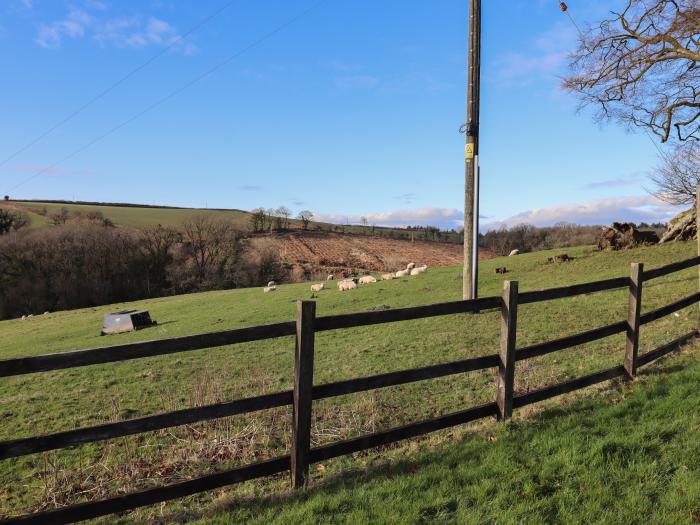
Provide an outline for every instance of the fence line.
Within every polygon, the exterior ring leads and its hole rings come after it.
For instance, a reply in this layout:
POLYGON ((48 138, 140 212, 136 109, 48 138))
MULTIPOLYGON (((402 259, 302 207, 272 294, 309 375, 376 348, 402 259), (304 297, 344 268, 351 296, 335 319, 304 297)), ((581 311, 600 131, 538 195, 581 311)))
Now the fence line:
POLYGON ((459 301, 381 311, 316 317, 314 301, 298 301, 296 321, 118 346, 0 361, 0 377, 11 376, 121 361, 295 335, 294 386, 292 390, 41 436, 0 442, 0 460, 202 421, 292 405, 292 450, 287 455, 187 481, 106 499, 8 519, 0 523, 69 523, 124 511, 290 470, 293 487, 298 488, 308 484, 310 464, 492 416, 507 421, 515 409, 622 376, 633 379, 638 368, 666 355, 699 335, 695 330, 643 355, 638 355, 640 327, 700 301, 700 292, 641 315, 643 282, 699 265, 700 257, 695 257, 646 272, 641 264, 632 263, 630 276, 544 290, 518 293, 518 281, 505 281, 502 296, 486 297, 471 301, 459 301), (500 353, 441 364, 318 385, 313 385, 314 337, 316 332, 494 309, 501 309, 500 353), (315 448, 310 445, 312 402, 316 400, 489 368, 498 368, 496 401, 450 414, 315 448), (566 337, 517 349, 517 322, 519 305, 614 289, 629 287, 628 319, 566 337), (613 368, 519 395, 514 394, 515 363, 622 333, 627 332, 624 363, 613 368))

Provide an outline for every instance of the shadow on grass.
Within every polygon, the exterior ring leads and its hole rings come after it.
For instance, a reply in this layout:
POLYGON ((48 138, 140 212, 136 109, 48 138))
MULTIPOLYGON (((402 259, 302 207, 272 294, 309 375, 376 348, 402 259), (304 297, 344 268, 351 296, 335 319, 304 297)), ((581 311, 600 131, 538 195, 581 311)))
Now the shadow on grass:
MULTIPOLYGON (((257 517, 281 514, 289 508, 315 498, 332 497, 346 490, 368 490, 394 479, 417 475, 424 469, 450 473, 465 465, 483 470, 485 475, 492 475, 499 470, 518 469, 521 455, 532 454, 545 460, 542 442, 537 443, 541 436, 548 436, 557 442, 561 436, 577 439, 577 445, 594 450, 603 463, 632 461, 640 455, 651 460, 660 455, 662 445, 672 440, 676 435, 675 429, 662 428, 666 422, 656 406, 640 411, 640 403, 648 402, 651 395, 657 405, 667 404, 673 394, 664 379, 689 368, 688 362, 670 364, 667 356, 652 366, 639 371, 640 378, 648 378, 651 384, 631 384, 620 378, 596 387, 595 395, 589 390, 586 398, 566 398, 557 406, 547 406, 530 414, 523 412, 522 417, 506 425, 490 423, 485 428, 473 429, 457 440, 444 442, 434 448, 412 453, 411 458, 392 459, 379 457, 368 467, 347 469, 315 480, 309 489, 296 492, 289 489, 265 495, 243 495, 229 496, 205 509, 174 511, 157 519, 152 523, 186 523, 190 521, 201 520, 207 523, 230 512, 242 516, 257 517), (629 437, 620 428, 642 417, 658 443, 639 443, 625 440, 629 437), (504 458, 502 464, 496 468, 489 464, 496 456, 504 458)), ((383 451, 396 450, 396 446, 388 446, 358 454, 353 457, 372 458, 383 451)), ((538 497, 555 497, 556 487, 539 487, 551 491, 538 497)), ((533 479, 538 479, 537 466, 531 466, 533 479)), ((287 475, 278 475, 275 484, 285 479, 287 475)), ((312 474, 317 467, 312 465, 312 474)))

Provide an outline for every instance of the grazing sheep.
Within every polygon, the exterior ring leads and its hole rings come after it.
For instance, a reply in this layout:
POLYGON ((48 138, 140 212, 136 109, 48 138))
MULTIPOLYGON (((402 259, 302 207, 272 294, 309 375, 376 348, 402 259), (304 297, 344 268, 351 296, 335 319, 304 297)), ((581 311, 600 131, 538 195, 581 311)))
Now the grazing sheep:
POLYGON ((410 274, 411 270, 407 270, 409 269, 405 270, 398 271, 395 273, 395 277, 397 278, 404 277, 410 274))
POLYGON ((328 275, 326 280, 329 281, 335 280, 335 276, 334 274, 330 274, 328 275))
POLYGON ((354 280, 349 279, 346 279, 338 281, 338 289, 341 291, 346 291, 351 290, 357 288, 357 282, 356 284, 354 280))
POLYGON ((26 315, 22 315, 21 319, 24 321, 28 318, 27 317, 26 315))
POLYGON ((382 275, 382 279, 385 280, 391 280, 395 278, 395 275, 392 273, 387 273, 382 275))
POLYGON ((509 254, 509 256, 515 256, 520 254, 520 250, 516 249, 513 249, 509 254))
POLYGON ((364 276, 359 279, 359 284, 363 285, 365 284, 369 284, 376 283, 378 279, 370 275, 366 275, 368 276, 364 276))
POLYGON ((325 287, 324 283, 318 283, 320 284, 315 284, 311 286, 311 291, 314 292, 319 292, 325 288, 325 287))
POLYGON ((506 267, 499 267, 497 268, 496 269, 496 273, 499 274, 504 274, 508 271, 506 267))
POLYGON ((410 271, 410 275, 414 276, 423 273, 427 270, 427 265, 422 265, 424 266, 414 268, 410 271))
POLYGON ((411 270, 415 268, 416 266, 417 265, 413 262, 412 262, 408 264, 406 268, 407 270, 411 270))

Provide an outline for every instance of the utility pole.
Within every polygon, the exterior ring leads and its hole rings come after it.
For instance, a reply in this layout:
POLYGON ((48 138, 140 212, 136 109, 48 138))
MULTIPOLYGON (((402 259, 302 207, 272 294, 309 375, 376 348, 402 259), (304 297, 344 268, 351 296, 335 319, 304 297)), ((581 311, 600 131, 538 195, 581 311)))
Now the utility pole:
POLYGON ((469 0, 469 33, 467 99, 466 141, 465 152, 465 189, 463 293, 463 300, 475 299, 478 295, 477 285, 478 277, 478 165, 480 81, 481 16, 481 0, 469 0))

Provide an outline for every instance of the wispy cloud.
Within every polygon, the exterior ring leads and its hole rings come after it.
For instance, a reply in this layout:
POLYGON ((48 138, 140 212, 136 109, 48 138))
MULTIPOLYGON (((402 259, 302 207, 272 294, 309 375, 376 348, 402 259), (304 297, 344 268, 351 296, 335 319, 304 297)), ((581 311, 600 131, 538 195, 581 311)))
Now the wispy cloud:
POLYGON ((336 77, 335 82, 337 87, 344 89, 369 89, 375 87, 379 84, 379 79, 373 75, 363 74, 358 74, 354 75, 348 75, 336 77))
POLYGON ((496 229, 502 227, 509 227, 524 223, 539 226, 553 225, 560 222, 595 225, 596 224, 606 225, 615 221, 650 222, 665 222, 679 212, 682 208, 667 204, 652 195, 602 199, 585 202, 531 209, 514 215, 503 220, 483 225, 483 230, 496 229))
POLYGON ((541 77, 554 77, 566 60, 569 50, 573 49, 577 38, 575 30, 571 27, 562 23, 557 23, 553 27, 541 34, 528 45, 526 51, 519 50, 506 53, 496 58, 497 73, 489 80, 494 83, 508 85, 529 83, 541 77))
POLYGON ((640 183, 647 179, 643 173, 637 173, 630 176, 591 182, 581 187, 581 189, 585 189, 589 190, 594 189, 600 189, 616 187, 635 186, 640 186, 640 183))
POLYGON ((197 50, 194 44, 182 40, 176 28, 166 21, 158 18, 139 15, 127 16, 109 16, 107 4, 99 0, 82 0, 81 7, 71 6, 63 18, 40 25, 35 42, 43 48, 51 49, 60 48, 64 40, 74 40, 82 38, 89 38, 103 46, 110 45, 125 47, 141 48, 151 45, 163 47, 172 46, 187 54, 191 54, 197 50))
POLYGON ((414 202, 417 197, 417 193, 406 193, 399 195, 394 197, 394 198, 403 202, 407 204, 410 204, 414 202))
POLYGON ((24 164, 18 165, 15 168, 18 173, 24 173, 33 174, 41 172, 43 174, 48 175, 71 176, 93 176, 95 173, 88 171, 72 170, 55 167, 51 167, 36 165, 29 165, 24 164))

